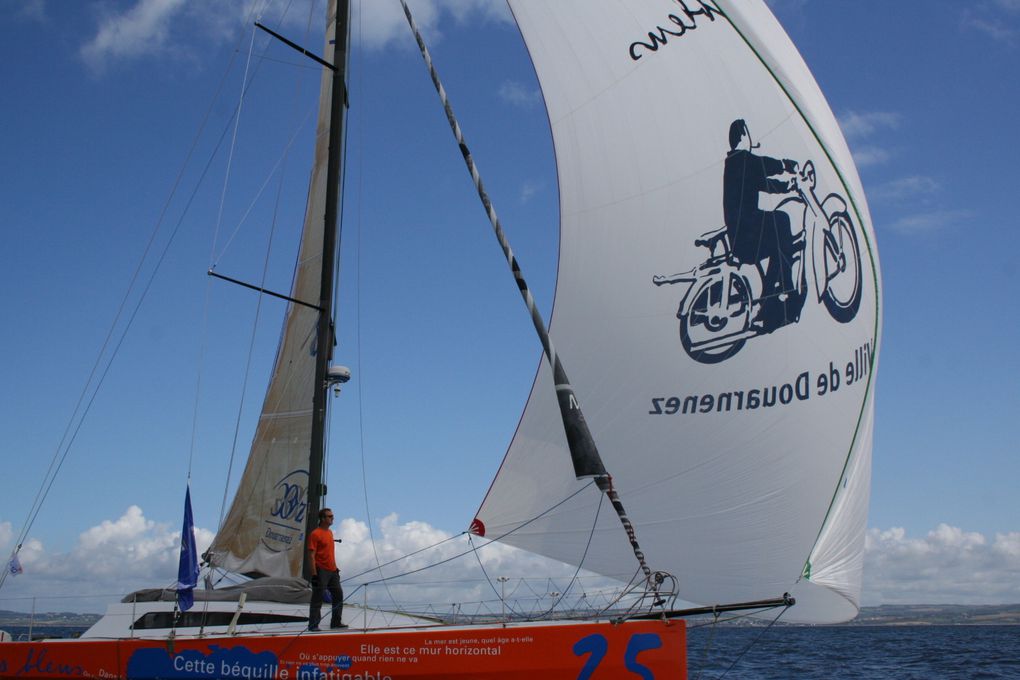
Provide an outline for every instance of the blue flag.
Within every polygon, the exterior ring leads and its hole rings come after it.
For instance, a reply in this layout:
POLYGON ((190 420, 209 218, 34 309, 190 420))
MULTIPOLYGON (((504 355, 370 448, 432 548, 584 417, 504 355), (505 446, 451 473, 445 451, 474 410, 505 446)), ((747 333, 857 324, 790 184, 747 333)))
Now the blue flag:
POLYGON ((194 597, 193 592, 198 583, 199 571, 197 551, 194 534, 194 527, 189 485, 186 492, 177 587, 178 604, 181 611, 186 611, 194 605, 194 597))

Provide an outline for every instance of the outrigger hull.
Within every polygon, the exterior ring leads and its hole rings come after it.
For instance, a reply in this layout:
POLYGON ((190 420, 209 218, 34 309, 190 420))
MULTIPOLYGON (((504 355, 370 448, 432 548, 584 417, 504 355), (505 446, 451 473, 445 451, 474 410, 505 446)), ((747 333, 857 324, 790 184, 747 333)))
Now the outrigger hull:
POLYGON ((225 678, 287 680, 415 680, 461 678, 609 679, 627 677, 686 679, 685 623, 681 620, 651 621, 484 625, 398 631, 349 631, 274 635, 216 636, 172 639, 58 640, 0 643, 0 678, 69 678, 76 677, 149 679, 176 678, 225 678))

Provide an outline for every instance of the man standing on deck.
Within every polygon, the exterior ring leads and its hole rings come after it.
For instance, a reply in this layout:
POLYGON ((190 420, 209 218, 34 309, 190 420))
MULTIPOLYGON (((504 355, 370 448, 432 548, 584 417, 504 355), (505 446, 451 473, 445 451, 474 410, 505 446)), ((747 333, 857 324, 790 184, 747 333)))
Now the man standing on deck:
POLYGON ((318 513, 319 526, 311 532, 308 542, 308 549, 311 553, 315 575, 312 582, 313 589, 309 613, 309 631, 318 631, 321 618, 321 607, 326 590, 330 593, 332 607, 330 628, 335 629, 348 627, 342 623, 343 593, 339 578, 339 571, 336 564, 334 549, 334 536, 330 529, 334 516, 330 508, 324 508, 318 513))

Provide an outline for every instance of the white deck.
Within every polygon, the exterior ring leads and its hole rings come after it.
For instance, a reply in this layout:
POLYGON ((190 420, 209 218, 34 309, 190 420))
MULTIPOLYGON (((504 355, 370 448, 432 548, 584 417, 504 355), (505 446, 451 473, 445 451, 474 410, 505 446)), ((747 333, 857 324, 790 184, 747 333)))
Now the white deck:
MULTIPOLYGON (((258 623, 238 623, 231 633, 229 623, 203 626, 183 625, 160 627, 141 627, 134 624, 141 621, 146 614, 158 614, 171 615, 174 610, 174 602, 117 603, 109 605, 104 616, 81 635, 82 639, 165 638, 173 631, 176 638, 185 638, 305 633, 314 635, 318 633, 307 631, 308 604, 287 604, 259 601, 248 601, 240 610, 241 615, 263 615, 268 618, 279 617, 292 617, 300 620, 258 623)), ((343 621, 351 631, 433 627, 439 625, 437 620, 367 608, 345 602, 343 613, 343 621)), ((238 602, 196 602, 188 614, 214 613, 221 622, 225 616, 239 612, 238 602)), ((337 633, 328 629, 330 604, 324 603, 322 608, 323 620, 320 624, 324 633, 337 633)))

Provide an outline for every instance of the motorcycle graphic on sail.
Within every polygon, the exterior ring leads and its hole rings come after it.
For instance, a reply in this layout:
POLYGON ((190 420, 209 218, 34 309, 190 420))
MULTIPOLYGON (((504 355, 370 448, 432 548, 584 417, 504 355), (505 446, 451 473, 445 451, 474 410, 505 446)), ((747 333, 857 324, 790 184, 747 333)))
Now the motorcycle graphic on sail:
POLYGON ((841 323, 849 323, 858 313, 862 292, 862 270, 859 244, 846 201, 840 194, 831 193, 820 200, 816 193, 816 172, 812 162, 807 160, 799 170, 791 160, 793 171, 785 184, 789 194, 775 208, 784 211, 791 219, 791 239, 783 255, 789 268, 788 283, 784 286, 767 285, 769 276, 761 261, 745 261, 735 253, 726 226, 700 235, 694 243, 709 250, 707 259, 690 271, 672 275, 653 276, 654 285, 687 284, 677 312, 681 342, 686 353, 695 361, 708 364, 721 362, 735 355, 748 340, 798 322, 808 298, 810 282, 816 301, 822 303, 832 318, 841 323))

